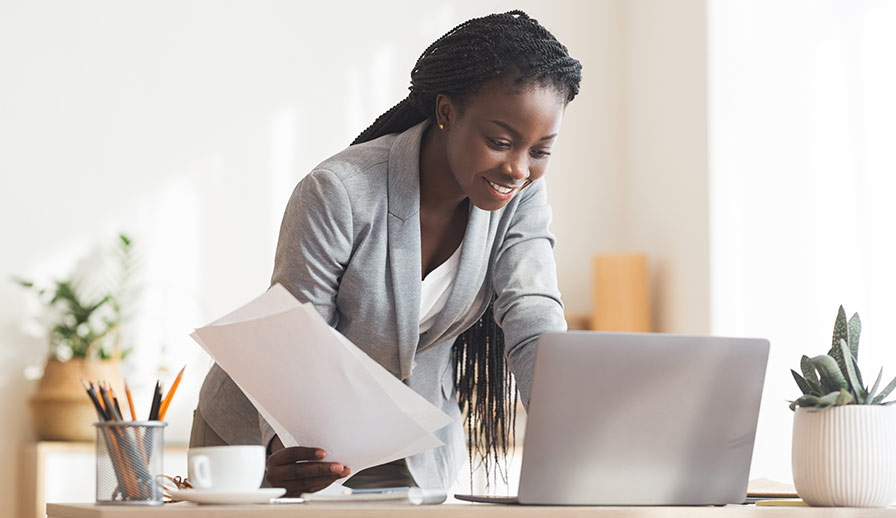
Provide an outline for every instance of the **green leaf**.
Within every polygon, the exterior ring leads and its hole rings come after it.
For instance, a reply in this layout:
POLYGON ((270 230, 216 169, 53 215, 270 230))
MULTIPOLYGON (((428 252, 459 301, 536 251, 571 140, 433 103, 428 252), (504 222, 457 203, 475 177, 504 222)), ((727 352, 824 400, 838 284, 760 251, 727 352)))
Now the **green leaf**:
POLYGON ((815 396, 809 395, 805 395, 791 402, 789 406, 791 410, 795 410, 796 406, 806 407, 810 407, 818 405, 819 398, 815 396))
POLYGON ((834 336, 831 351, 827 354, 835 359, 841 373, 846 380, 848 385, 848 389, 853 390, 852 383, 848 375, 848 369, 844 349, 848 350, 848 346, 842 348, 841 343, 847 343, 848 336, 847 327, 847 323, 844 310, 841 305, 840 308, 834 330, 834 336))
POLYGON ((804 395, 813 395, 813 391, 812 388, 806 380, 795 371, 791 368, 791 372, 797 384, 804 395))
POLYGON ((818 406, 822 406, 843 405, 847 404, 853 400, 852 394, 845 389, 840 389, 840 391, 832 392, 818 399, 818 406))
POLYGON ((88 308, 87 308, 86 312, 87 310, 88 315, 91 314, 104 304, 110 301, 110 296, 107 295, 102 299, 88 308))
POLYGON ((882 378, 882 372, 883 368, 881 367, 880 371, 874 384, 870 390, 868 392, 869 400, 870 398, 873 402, 873 398, 882 378))
POLYGON ((862 326, 860 318, 858 313, 855 313, 850 319, 848 323, 848 342, 849 348, 852 354, 857 360, 858 356, 859 342, 862 326))
POLYGON ((851 352, 849 351, 847 342, 845 340, 841 340, 839 348, 841 349, 841 353, 844 355, 848 379, 855 395, 857 403, 862 404, 866 404, 867 402, 868 395, 864 388, 857 378, 858 367, 855 359, 851 352))
POLYGON ((827 393, 837 392, 841 389, 848 389, 849 387, 847 382, 839 368, 836 361, 831 356, 825 355, 819 355, 810 360, 820 374, 821 383, 827 393))
POLYGON ((896 377, 881 391, 881 393, 873 399, 871 404, 880 404, 890 393, 896 386, 896 377))
POLYGON ((801 356, 800 366, 805 380, 812 389, 811 393, 815 395, 820 396, 824 394, 824 391, 822 387, 815 368, 812 364, 809 357, 805 355, 801 356))
MULTIPOLYGON (((836 358, 833 353, 841 339, 848 341, 848 325, 845 311, 842 305, 838 309, 838 314, 835 321, 832 338, 832 345, 831 349, 828 353, 828 355, 836 358)), ((839 364, 840 359, 838 359, 839 364)))
POLYGON ((854 401, 853 394, 849 392, 844 389, 841 389, 836 400, 834 404, 837 405, 846 405, 854 401))
POLYGON ((11 279, 14 282, 25 288, 33 288, 35 284, 31 281, 26 280, 18 277, 12 276, 11 279))

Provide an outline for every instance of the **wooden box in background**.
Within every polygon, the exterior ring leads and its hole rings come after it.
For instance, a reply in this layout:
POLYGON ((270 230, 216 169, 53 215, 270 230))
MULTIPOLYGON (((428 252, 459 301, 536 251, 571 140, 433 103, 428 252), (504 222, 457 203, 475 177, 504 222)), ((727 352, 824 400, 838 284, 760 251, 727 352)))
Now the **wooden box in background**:
POLYGON ((643 254, 607 254, 595 256, 593 263, 593 280, 591 317, 589 323, 590 329, 604 331, 635 332, 652 332, 651 308, 647 259, 643 254))

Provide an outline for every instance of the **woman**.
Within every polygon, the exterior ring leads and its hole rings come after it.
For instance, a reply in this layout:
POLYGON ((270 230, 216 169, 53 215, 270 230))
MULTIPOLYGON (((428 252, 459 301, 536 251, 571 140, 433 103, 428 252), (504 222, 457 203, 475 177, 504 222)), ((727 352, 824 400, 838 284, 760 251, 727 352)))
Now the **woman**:
MULTIPOLYGON (((412 70, 410 95, 367 128, 349 148, 322 163, 298 184, 288 204, 280 232, 272 283, 281 283, 300 300, 311 302, 329 323, 406 384, 456 420, 436 433, 445 446, 360 472, 346 482, 349 487, 382 487, 402 485, 449 488, 464 460, 460 402, 466 409, 469 449, 493 461, 506 451, 516 397, 504 364, 505 358, 524 404, 528 404, 535 340, 543 331, 566 330, 552 253, 553 237, 548 231, 551 215, 542 178, 567 105, 578 92, 581 66, 549 32, 523 12, 517 11, 470 20, 453 29, 426 49, 412 70)), ((284 446, 226 374, 215 365, 204 382, 194 423, 191 445, 262 444, 269 448, 266 482, 294 494, 320 490, 352 471, 318 448, 284 446)))

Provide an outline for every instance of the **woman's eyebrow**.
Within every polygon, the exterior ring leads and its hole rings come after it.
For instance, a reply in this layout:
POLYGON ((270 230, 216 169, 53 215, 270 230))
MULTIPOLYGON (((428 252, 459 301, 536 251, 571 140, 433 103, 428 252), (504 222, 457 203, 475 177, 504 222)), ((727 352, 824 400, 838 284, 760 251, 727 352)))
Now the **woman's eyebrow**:
MULTIPOLYGON (((521 135, 518 131, 508 124, 502 121, 498 120, 489 121, 503 128, 513 134, 517 138, 521 137, 521 135)), ((543 141, 552 139, 556 137, 558 133, 553 133, 553 134, 545 136, 539 139, 539 141, 543 141)))

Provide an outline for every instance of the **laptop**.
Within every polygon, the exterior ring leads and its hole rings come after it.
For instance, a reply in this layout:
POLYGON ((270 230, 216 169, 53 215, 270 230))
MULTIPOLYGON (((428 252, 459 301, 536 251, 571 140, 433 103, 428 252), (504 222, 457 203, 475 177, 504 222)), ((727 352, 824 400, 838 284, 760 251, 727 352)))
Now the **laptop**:
POLYGON ((646 333, 571 332, 542 334, 537 343, 531 398, 528 410, 518 494, 516 498, 455 495, 459 500, 540 505, 720 505, 745 502, 759 408, 770 343, 766 339, 733 338, 646 333))

